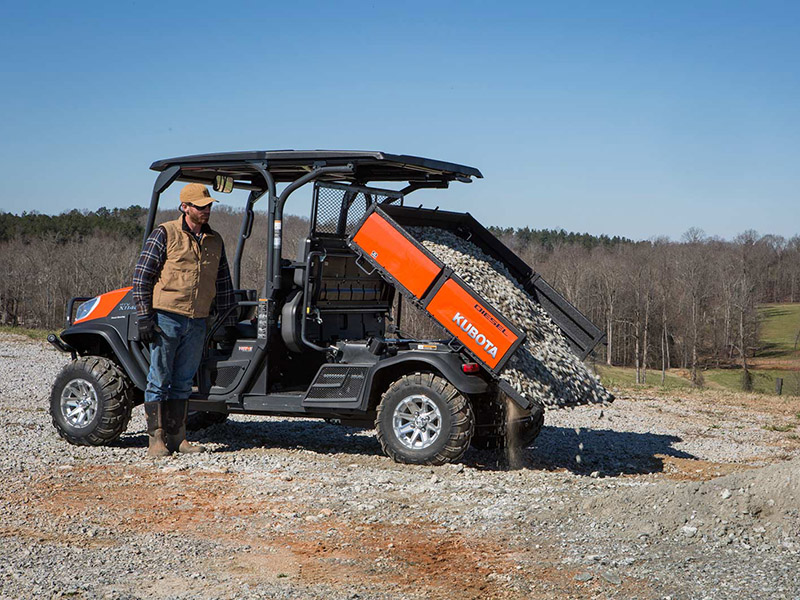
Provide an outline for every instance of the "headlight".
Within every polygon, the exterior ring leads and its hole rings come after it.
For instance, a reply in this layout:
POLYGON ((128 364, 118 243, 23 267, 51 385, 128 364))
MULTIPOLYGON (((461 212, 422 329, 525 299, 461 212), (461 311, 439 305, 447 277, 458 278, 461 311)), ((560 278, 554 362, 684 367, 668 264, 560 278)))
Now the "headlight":
POLYGON ((99 297, 95 297, 79 305, 76 312, 75 321, 78 321, 85 318, 89 316, 99 303, 100 299, 99 297))

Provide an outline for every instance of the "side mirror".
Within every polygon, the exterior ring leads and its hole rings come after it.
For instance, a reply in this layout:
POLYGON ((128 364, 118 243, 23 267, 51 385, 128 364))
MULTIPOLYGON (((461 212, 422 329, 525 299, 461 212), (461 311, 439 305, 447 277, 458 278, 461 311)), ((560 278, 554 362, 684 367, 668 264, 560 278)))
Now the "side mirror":
POLYGON ((234 178, 229 176, 217 175, 214 182, 213 187, 214 191, 224 193, 231 193, 234 187, 234 178))

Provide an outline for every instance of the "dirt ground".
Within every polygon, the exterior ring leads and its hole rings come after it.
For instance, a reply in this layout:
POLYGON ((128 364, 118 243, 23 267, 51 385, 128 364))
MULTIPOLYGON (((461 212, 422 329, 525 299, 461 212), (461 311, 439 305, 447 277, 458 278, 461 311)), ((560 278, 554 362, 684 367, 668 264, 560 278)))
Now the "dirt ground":
MULTIPOLYGON (((36 527, 2 527, 0 536, 26 539, 31 543, 54 543, 88 549, 101 549, 119 544, 121 535, 157 533, 213 540, 220 550, 232 553, 225 561, 213 559, 198 562, 196 568, 204 573, 202 585, 192 585, 196 597, 228 597, 225 585, 209 582, 235 579, 239 585, 254 588, 283 579, 302 585, 325 586, 344 592, 354 587, 385 592, 436 599, 523 598, 593 598, 603 587, 604 581, 576 585, 575 577, 581 569, 564 569, 561 565, 562 553, 555 544, 546 543, 524 548, 502 533, 502 528, 487 537, 449 531, 433 522, 413 521, 398 528, 388 524, 334 517, 330 509, 316 512, 314 507, 284 498, 266 500, 250 498, 235 474, 206 472, 183 473, 156 471, 147 467, 85 465, 44 475, 24 488, 3 495, 10 505, 24 506, 26 522, 49 522, 52 528, 49 534, 36 527), (68 524, 83 517, 87 505, 93 505, 92 524, 109 535, 62 535, 68 524), (517 573, 520 564, 527 564, 525 577, 535 582, 534 597, 507 589, 504 584, 517 573), (280 526, 288 515, 309 515, 287 533, 280 526), (246 531, 235 526, 246 520, 246 531)), ((169 597, 173 593, 182 597, 187 592, 185 578, 168 576, 152 582, 126 582, 143 597, 169 597)), ((628 579, 614 591, 616 595, 655 597, 646 580, 628 579)), ((693 468, 687 473, 677 464, 674 473, 697 478, 699 472, 693 468)))
POLYGON ((433 468, 398 465, 382 455, 373 433, 310 421, 236 417, 190 436, 210 451, 202 455, 146 460, 143 418, 137 413, 122 440, 108 448, 71 447, 57 436, 48 420, 46 382, 32 384, 57 366, 35 362, 52 356, 35 343, 6 340, 0 354, 20 368, 0 388, 3 419, 0 429, 0 537, 5 550, 0 572, 0 598, 429 598, 433 599, 532 598, 800 598, 800 490, 796 475, 800 453, 800 399, 713 392, 667 393, 620 391, 614 405, 548 412, 545 429, 532 446, 513 457, 471 450, 459 464, 433 468))

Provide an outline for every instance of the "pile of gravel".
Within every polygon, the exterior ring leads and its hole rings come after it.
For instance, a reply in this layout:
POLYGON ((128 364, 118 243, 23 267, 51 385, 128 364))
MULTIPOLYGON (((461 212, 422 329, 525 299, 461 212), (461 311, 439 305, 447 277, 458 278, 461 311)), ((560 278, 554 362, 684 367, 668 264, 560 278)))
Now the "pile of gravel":
POLYGON ((507 318, 525 333, 527 337, 503 368, 499 377, 512 385, 518 392, 529 400, 550 407, 565 407, 613 401, 613 397, 572 351, 558 328, 543 309, 522 287, 503 264, 488 255, 475 245, 446 230, 433 227, 408 227, 409 232, 440 260, 452 268, 456 274, 499 310, 507 318))
POLYGON ((584 503, 584 509, 602 519, 617 521, 617 532, 633 537, 674 535, 683 538, 696 538, 726 544, 736 541, 755 547, 771 544, 786 549, 797 550, 800 537, 800 457, 762 468, 735 473, 708 481, 687 482, 676 485, 672 482, 662 482, 595 498, 584 503))

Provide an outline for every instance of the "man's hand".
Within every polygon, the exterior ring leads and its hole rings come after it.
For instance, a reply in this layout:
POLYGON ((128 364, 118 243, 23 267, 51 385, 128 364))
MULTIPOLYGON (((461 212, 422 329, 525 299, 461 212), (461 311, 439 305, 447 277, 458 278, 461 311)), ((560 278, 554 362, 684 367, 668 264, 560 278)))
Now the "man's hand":
POLYGON ((143 343, 150 344, 156 340, 158 334, 164 333, 156 323, 154 314, 144 317, 139 316, 137 325, 138 325, 139 340, 143 343))

